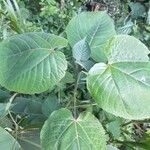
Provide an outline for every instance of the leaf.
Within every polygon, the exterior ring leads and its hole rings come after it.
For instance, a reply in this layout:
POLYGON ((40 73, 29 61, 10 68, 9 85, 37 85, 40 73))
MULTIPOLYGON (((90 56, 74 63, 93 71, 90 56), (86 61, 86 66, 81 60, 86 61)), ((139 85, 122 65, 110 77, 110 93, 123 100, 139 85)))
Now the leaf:
POLYGON ((85 69, 88 70, 95 64, 90 60, 89 60, 91 52, 90 48, 85 38, 82 40, 81 40, 74 45, 73 50, 73 56, 75 60, 75 62, 85 69))
POLYGON ((121 131, 121 122, 118 120, 114 121, 113 121, 107 124, 106 126, 107 130, 111 133, 114 139, 116 139, 120 137, 121 131))
POLYGON ((43 149, 44 150, 59 150, 57 149, 65 150, 63 149, 72 150, 99 150, 97 149, 105 150, 106 148, 106 139, 104 131, 99 121, 90 113, 82 113, 77 119, 73 118, 73 117, 70 111, 66 109, 60 109, 60 110, 53 112, 49 118, 45 123, 41 131, 41 141, 43 149))
POLYGON ((8 91, 3 91, 5 90, 0 89, 0 102, 4 102, 6 100, 10 97, 10 95, 8 91))
POLYGON ((111 39, 106 47, 106 50, 105 50, 109 63, 107 64, 110 64, 120 62, 144 62, 149 60, 148 56, 149 52, 148 48, 141 42, 137 39, 131 36, 125 35, 118 35, 111 39))
POLYGON ((101 108, 108 112, 121 117, 128 119, 133 119, 137 120, 142 119, 149 118, 150 114, 150 103, 149 99, 150 95, 150 64, 148 56, 149 51, 147 47, 138 40, 133 37, 126 35, 119 35, 121 36, 116 36, 112 39, 110 41, 107 47, 106 52, 108 59, 108 64, 100 63, 94 65, 89 72, 87 79, 87 85, 88 89, 92 96, 101 108))
POLYGON ((94 62, 90 60, 86 60, 88 61, 81 61, 83 62, 79 61, 77 62, 76 60, 76 64, 77 63, 83 68, 88 71, 89 71, 94 64, 94 62))
POLYGON ((150 25, 150 9, 149 7, 147 19, 147 24, 150 25))
POLYGON ((36 115, 34 116, 41 115, 42 115, 42 102, 37 98, 28 98, 18 97, 16 98, 15 99, 13 105, 13 107, 11 109, 12 112, 16 114, 22 115, 26 115, 27 114, 31 116, 32 115, 36 115))
POLYGON ((59 51, 56 51, 55 48, 61 48, 66 46, 67 42, 64 38, 49 34, 45 33, 27 33, 19 35, 13 36, 3 41, 0 45, 0 84, 4 87, 11 91, 19 92, 20 93, 29 94, 40 93, 49 89, 51 89, 65 76, 65 72, 67 68, 67 62, 65 58, 64 54, 59 51))
POLYGON ((108 145, 107 148, 107 150, 119 150, 119 149, 111 145, 108 145))
POLYGON ((20 137, 18 137, 19 141, 20 144, 23 149, 24 150, 41 150, 40 139, 40 131, 36 129, 35 129, 32 131, 21 132, 18 136, 20 137))
POLYGON ((0 117, 0 127, 5 128, 13 128, 13 124, 11 119, 6 116, 7 117, 0 117))
POLYGON ((75 80, 73 76, 73 74, 69 73, 71 72, 66 71, 65 77, 62 79, 60 83, 64 84, 71 83, 75 82, 75 80))
POLYGON ((118 32, 116 33, 121 34, 130 34, 131 33, 134 26, 134 24, 130 19, 125 25, 119 28, 118 27, 118 32))
POLYGON ((107 13, 102 11, 100 12, 85 12, 81 13, 72 19, 69 23, 66 30, 68 39, 69 42, 72 47, 78 42, 83 39, 86 38, 91 50, 91 56, 94 60, 98 62, 102 61, 106 62, 107 60, 103 50, 108 39, 115 35, 115 31, 114 27, 113 22, 110 17, 106 14, 107 13))
POLYGON ((80 40, 79 42, 74 45, 73 50, 73 56, 76 60, 77 61, 87 61, 90 57, 90 52, 91 54, 90 48, 87 42, 86 41, 85 37, 84 39, 80 40))
POLYGON ((146 14, 146 8, 144 7, 145 6, 138 2, 133 3, 135 2, 131 2, 130 1, 129 6, 131 10, 131 15, 135 18, 144 17, 146 14))
POLYGON ((7 131, 0 127, 0 148, 4 150, 14 150, 12 149, 16 150, 20 150, 21 148, 19 144, 14 138, 14 137, 11 136, 7 131))
POLYGON ((52 112, 60 108, 60 104, 59 103, 56 95, 51 95, 48 97, 47 98, 44 102, 42 106, 42 111, 44 115, 48 117, 52 112))
POLYGON ((4 115, 8 115, 7 114, 5 110, 7 104, 1 103, 0 104, 0 118, 6 116, 4 115))

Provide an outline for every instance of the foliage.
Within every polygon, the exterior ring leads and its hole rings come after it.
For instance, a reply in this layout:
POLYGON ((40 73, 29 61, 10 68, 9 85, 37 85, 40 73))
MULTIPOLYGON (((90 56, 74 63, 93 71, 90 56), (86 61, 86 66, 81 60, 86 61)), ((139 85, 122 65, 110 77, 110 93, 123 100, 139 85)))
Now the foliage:
POLYGON ((3 149, 56 150, 72 149, 79 150, 136 150, 149 150, 149 128, 150 104, 149 100, 150 92, 149 50, 150 30, 149 18, 150 4, 147 0, 142 1, 138 0, 134 1, 126 0, 120 1, 100 0, 94 1, 70 0, 66 1, 50 0, 31 1, 25 0, 0 0, 0 36, 1 40, 0 45, 0 131, 0 145, 3 149))

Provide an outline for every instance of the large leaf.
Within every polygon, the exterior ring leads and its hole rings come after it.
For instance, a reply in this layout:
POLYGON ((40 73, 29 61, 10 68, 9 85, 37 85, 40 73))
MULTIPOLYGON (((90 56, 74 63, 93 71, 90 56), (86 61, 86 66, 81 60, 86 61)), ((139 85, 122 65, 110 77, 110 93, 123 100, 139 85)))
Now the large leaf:
POLYGON ((5 150, 21 150, 21 148, 19 144, 15 139, 15 138, 12 137, 7 131, 0 127, 0 149, 5 150))
POLYGON ((121 117, 128 119, 142 119, 150 117, 150 98, 149 100, 150 94, 150 64, 148 56, 149 51, 145 45, 138 40, 133 37, 125 35, 119 35, 121 36, 116 36, 112 39, 110 41, 107 47, 106 52, 108 59, 108 64, 100 63, 94 65, 89 72, 88 78, 87 79, 87 83, 88 89, 93 97, 101 108, 108 112, 121 117))
POLYGON ((49 34, 45 33, 27 33, 25 34, 13 36, 3 41, 0 45, 0 84, 11 91, 15 91, 21 93, 25 93, 29 94, 38 93, 45 91, 52 87, 56 84, 64 77, 66 69, 67 69, 67 62, 65 58, 64 54, 59 51, 55 51, 55 48, 61 48, 67 45, 67 41, 64 38, 49 34))
POLYGON ((71 46, 73 47, 76 43, 85 38, 87 38, 87 41, 91 49, 91 55, 94 60, 98 62, 103 61, 105 62, 107 59, 103 51, 103 50, 108 39, 115 35, 115 31, 114 27, 113 22, 110 17, 105 13, 107 12, 83 12, 72 19, 69 23, 66 30, 68 39, 71 46))
POLYGON ((106 148, 106 139, 103 128, 102 127, 100 123, 92 114, 88 113, 82 113, 77 119, 73 118, 73 117, 70 111, 66 109, 60 109, 60 110, 53 112, 49 118, 45 123, 42 129, 41 134, 41 138, 43 150, 56 150, 60 149, 61 150, 105 150, 106 148))

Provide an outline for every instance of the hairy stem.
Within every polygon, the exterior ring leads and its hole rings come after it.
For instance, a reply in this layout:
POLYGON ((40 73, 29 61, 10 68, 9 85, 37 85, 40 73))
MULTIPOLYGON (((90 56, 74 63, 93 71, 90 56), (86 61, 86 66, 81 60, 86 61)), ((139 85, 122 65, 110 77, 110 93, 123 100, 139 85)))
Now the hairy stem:
POLYGON ((77 100, 76 95, 77 97, 77 91, 80 79, 82 72, 80 72, 77 77, 77 78, 74 89, 73 94, 74 92, 73 96, 74 108, 74 117, 77 118, 77 109, 76 104, 77 100))

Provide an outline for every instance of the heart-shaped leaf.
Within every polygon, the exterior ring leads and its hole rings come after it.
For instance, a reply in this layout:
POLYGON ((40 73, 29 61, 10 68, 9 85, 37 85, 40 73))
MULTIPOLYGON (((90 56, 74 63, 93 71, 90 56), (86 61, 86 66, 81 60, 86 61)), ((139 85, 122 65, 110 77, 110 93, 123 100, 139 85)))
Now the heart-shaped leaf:
POLYGON ((15 139, 15 138, 12 137, 7 131, 0 127, 0 148, 3 150, 14 150, 12 149, 17 150, 21 150, 21 146, 19 144, 15 139))
POLYGON ((70 111, 66 109, 60 109, 60 110, 53 112, 49 118, 45 123, 42 129, 41 134, 41 139, 43 150, 59 150, 57 149, 64 150, 105 150, 106 148, 106 139, 104 131, 99 121, 90 113, 82 113, 77 119, 73 118, 73 117, 70 111))
POLYGON ((110 41, 108 45, 106 50, 106 54, 108 59, 108 64, 100 63, 94 65, 89 72, 88 78, 87 79, 87 83, 88 89, 93 97, 99 105, 102 108, 106 111, 115 115, 128 119, 142 119, 150 117, 150 98, 149 100, 150 94, 150 64, 148 56, 149 51, 145 45, 138 40, 133 37, 125 35, 119 35, 121 36, 116 36, 112 39, 110 41))
POLYGON ((63 53, 59 51, 56 51, 55 48, 61 48, 66 46, 68 42, 64 38, 49 34, 45 33, 27 33, 20 35, 16 35, 9 38, 0 43, 0 84, 4 87, 11 91, 13 91, 21 93, 30 94, 39 93, 47 90, 52 88, 55 85, 64 77, 66 69, 67 69, 67 62, 63 53))
POLYGON ((76 43, 85 38, 86 38, 89 45, 91 49, 91 55, 94 60, 98 62, 102 61, 106 63, 107 59, 105 55, 103 50, 108 39, 115 35, 115 31, 114 27, 113 22, 106 12, 102 12, 102 11, 100 12, 84 12, 74 17, 69 23, 66 30, 68 39, 71 46, 73 47, 76 43))

